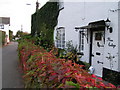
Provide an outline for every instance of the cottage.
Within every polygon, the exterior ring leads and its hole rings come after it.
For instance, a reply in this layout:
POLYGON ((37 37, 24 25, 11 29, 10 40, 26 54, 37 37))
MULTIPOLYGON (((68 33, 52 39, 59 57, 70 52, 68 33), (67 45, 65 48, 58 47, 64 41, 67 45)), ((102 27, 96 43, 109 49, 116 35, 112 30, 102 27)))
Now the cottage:
POLYGON ((10 39, 9 41, 9 30, 10 22, 10 18, 8 17, 0 17, 0 30, 7 32, 6 33, 6 41, 5 39, 6 43, 9 43, 10 39))
POLYGON ((83 53, 83 54, 82 58, 79 59, 82 61, 84 61, 90 63, 91 66, 95 69, 94 74, 98 76, 103 77, 106 70, 112 70, 110 71, 120 72, 120 53, 119 55, 120 49, 120 5, 120 1, 110 2, 106 2, 102 0, 99 0, 99 2, 87 2, 86 0, 83 2, 60 2, 60 12, 58 18, 58 23, 56 27, 55 26, 54 34, 55 46, 59 48, 65 48, 66 46, 66 42, 71 41, 72 41, 74 46, 78 46, 78 48, 79 52, 83 53), (58 39, 55 37, 59 37, 59 39, 58 39))

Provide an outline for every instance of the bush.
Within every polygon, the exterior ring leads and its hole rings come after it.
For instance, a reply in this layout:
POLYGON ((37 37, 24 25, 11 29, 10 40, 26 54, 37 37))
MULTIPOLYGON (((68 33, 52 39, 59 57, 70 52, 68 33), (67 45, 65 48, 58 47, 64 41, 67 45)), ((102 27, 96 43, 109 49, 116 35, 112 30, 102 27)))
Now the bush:
POLYGON ((84 65, 84 69, 87 70, 89 69, 90 65, 89 63, 81 61, 78 61, 77 64, 84 65))
POLYGON ((19 42, 18 51, 19 49, 19 56, 22 68, 24 72, 24 76, 23 77, 25 81, 25 87, 28 88, 115 88, 115 86, 109 83, 107 84, 103 83, 102 79, 95 77, 97 76, 91 75, 86 71, 82 69, 83 65, 79 65, 71 62, 70 60, 66 61, 65 59, 56 58, 52 52, 54 51, 52 51, 48 52, 41 47, 33 44, 29 41, 24 40, 21 42, 19 42))

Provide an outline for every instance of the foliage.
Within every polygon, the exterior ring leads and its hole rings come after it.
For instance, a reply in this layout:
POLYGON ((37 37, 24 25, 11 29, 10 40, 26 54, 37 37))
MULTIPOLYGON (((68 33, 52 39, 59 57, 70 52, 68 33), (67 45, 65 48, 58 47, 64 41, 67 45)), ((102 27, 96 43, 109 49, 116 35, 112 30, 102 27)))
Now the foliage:
POLYGON ((5 32, 0 30, 0 44, 1 46, 5 44, 5 40, 6 34, 5 32))
POLYGON ((42 8, 32 15, 32 22, 31 33, 33 37, 36 36, 39 38, 36 38, 36 44, 37 44, 44 47, 46 49, 51 48, 52 45, 53 47, 53 36, 54 28, 57 24, 57 19, 59 12, 59 6, 58 2, 47 2, 42 8))
POLYGON ((66 44, 66 48, 64 49, 58 49, 58 55, 57 56, 61 58, 63 58, 68 60, 72 60, 72 62, 77 62, 78 61, 77 58, 78 60, 77 55, 77 46, 75 47, 73 46, 72 41, 68 41, 66 44))
POLYGON ((82 57, 82 55, 80 55, 78 56, 78 50, 77 50, 77 46, 75 47, 73 46, 72 41, 69 41, 66 43, 66 49, 55 48, 58 52, 55 56, 59 57, 59 58, 62 58, 67 60, 72 60, 72 62, 74 62, 81 65, 84 65, 85 67, 83 67, 85 70, 88 70, 90 66, 90 64, 89 63, 83 62, 79 60, 81 56, 82 57), (79 57, 79 58, 78 58, 79 57))
POLYGON ((18 30, 16 34, 16 37, 21 37, 22 35, 22 31, 18 30))
POLYGON ((15 36, 16 37, 20 38, 24 36, 29 35, 27 32, 25 32, 18 30, 15 36))
POLYGON ((77 47, 72 47, 70 51, 67 51, 66 56, 65 55, 66 59, 70 59, 74 61, 72 62, 77 62, 78 61, 77 58, 77 47))
POLYGON ((56 56, 60 58, 64 58, 65 60, 66 56, 65 58, 66 54, 66 50, 65 49, 57 48, 58 50, 57 49, 58 53, 56 56))
POLYGON ((19 41, 19 46, 18 46, 20 62, 24 73, 24 75, 23 77, 25 81, 25 84, 26 88, 103 88, 101 89, 108 88, 116 88, 115 86, 109 83, 107 84, 105 84, 101 78, 97 78, 95 75, 91 75, 86 71, 82 69, 83 65, 79 65, 71 62, 70 60, 66 61, 65 59, 56 58, 53 53, 54 52, 54 48, 49 52, 46 51, 46 50, 39 46, 37 46, 31 43, 30 40, 24 40, 26 39, 19 41))
POLYGON ((90 64, 86 62, 85 62, 79 60, 77 63, 78 64, 86 66, 83 68, 86 70, 88 70, 90 66, 90 64))
MULTIPOLYGON (((67 48, 66 47, 67 52, 73 52, 74 48, 72 40, 67 42, 66 41, 66 46, 67 48)), ((75 52, 77 52, 76 49, 75 52)), ((75 48, 76 48, 76 47, 75 46, 75 48)))

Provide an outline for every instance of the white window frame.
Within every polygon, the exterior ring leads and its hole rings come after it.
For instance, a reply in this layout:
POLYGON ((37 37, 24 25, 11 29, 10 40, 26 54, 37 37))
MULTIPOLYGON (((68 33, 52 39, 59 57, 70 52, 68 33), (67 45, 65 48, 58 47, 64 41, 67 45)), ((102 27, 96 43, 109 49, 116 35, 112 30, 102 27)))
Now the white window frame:
POLYGON ((65 47, 65 28, 64 27, 60 27, 56 29, 56 47, 59 48, 64 49, 65 47))
POLYGON ((80 30, 79 33, 79 52, 83 52, 84 50, 84 42, 85 44, 84 39, 85 41, 84 34, 84 30, 80 30))

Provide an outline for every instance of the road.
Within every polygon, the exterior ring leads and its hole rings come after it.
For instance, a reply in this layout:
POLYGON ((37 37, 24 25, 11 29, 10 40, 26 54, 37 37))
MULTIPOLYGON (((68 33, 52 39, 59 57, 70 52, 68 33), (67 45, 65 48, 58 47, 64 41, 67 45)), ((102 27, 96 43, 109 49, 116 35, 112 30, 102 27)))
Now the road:
POLYGON ((9 45, 2 48, 2 88, 22 88, 24 87, 22 77, 22 73, 20 71, 19 64, 18 66, 19 62, 17 50, 18 43, 17 42, 13 42, 9 44, 9 45))

